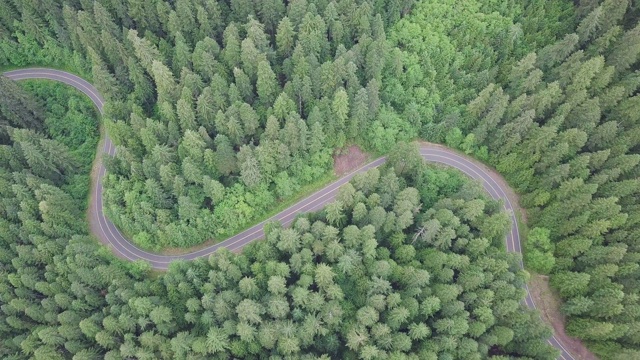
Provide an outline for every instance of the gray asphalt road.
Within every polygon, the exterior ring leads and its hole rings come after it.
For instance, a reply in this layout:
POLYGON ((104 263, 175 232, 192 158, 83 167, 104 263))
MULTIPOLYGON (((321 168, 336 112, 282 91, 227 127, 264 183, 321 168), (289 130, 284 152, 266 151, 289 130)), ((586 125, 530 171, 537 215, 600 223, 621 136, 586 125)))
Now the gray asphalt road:
MULTIPOLYGON (((103 212, 102 193, 102 179, 105 173, 104 165, 99 161, 94 192, 91 196, 90 206, 94 207, 90 217, 91 229, 94 235, 113 250, 118 256, 130 260, 146 260, 156 269, 166 269, 171 261, 179 259, 191 260, 196 258, 210 255, 220 248, 224 247, 232 251, 238 250, 250 243, 263 237, 263 227, 266 222, 274 220, 280 221, 284 226, 288 226, 298 213, 317 211, 334 199, 340 187, 346 183, 357 173, 382 165, 387 160, 383 157, 366 164, 272 217, 222 242, 188 254, 172 256, 157 255, 137 248, 124 237, 112 222, 107 219, 103 212)), ((484 170, 476 161, 444 147, 436 145, 422 145, 419 151, 426 161, 438 163, 456 168, 470 177, 479 181, 490 196, 503 202, 504 209, 510 215, 512 222, 511 229, 506 238, 507 251, 521 253, 520 236, 513 206, 510 201, 503 186, 492 174, 484 170)), ((29 68, 5 72, 3 75, 14 80, 33 79, 46 79, 59 81, 72 86, 89 96, 102 114, 104 100, 98 91, 91 84, 75 75, 58 70, 39 68, 29 68)), ((555 336, 547 341, 562 352, 559 359, 574 359, 555 336)), ((116 148, 105 133, 102 154, 114 155, 116 148)), ((526 305, 532 308, 536 307, 527 287, 526 305)))

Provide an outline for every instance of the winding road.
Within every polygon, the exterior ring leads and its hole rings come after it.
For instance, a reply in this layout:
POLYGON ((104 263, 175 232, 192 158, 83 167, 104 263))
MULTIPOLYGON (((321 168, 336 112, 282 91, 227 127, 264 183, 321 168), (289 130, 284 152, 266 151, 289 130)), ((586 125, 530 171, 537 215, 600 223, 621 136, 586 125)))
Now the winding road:
MULTIPOLYGON (((210 255, 220 248, 226 248, 235 251, 254 241, 263 238, 263 227, 266 222, 276 220, 287 226, 292 222, 298 213, 317 211, 334 199, 340 187, 348 182, 356 174, 381 165, 387 160, 383 156, 355 170, 329 185, 270 218, 220 243, 184 255, 167 256, 150 253, 136 247, 124 237, 112 222, 107 219, 103 211, 102 192, 102 180, 106 171, 99 155, 114 156, 116 147, 105 133, 102 154, 96 155, 97 167, 96 185, 91 195, 90 206, 95 207, 90 213, 91 232, 121 257, 130 260, 144 260, 149 262, 154 269, 166 269, 171 262, 178 259, 189 260, 210 255)), ((521 253, 520 235, 512 203, 507 195, 507 185, 496 176, 484 169, 479 163, 452 150, 438 145, 421 145, 420 153, 426 161, 438 163, 456 168, 482 184, 486 192, 494 199, 502 200, 505 211, 510 215, 512 226, 506 237, 507 251, 521 253)), ((84 93, 90 98, 101 113, 103 112, 104 99, 95 87, 80 77, 63 71, 43 68, 29 68, 5 72, 3 75, 13 80, 36 79, 45 79, 58 81, 69 85, 84 93)), ((557 338, 553 335, 547 342, 561 351, 559 359, 574 359, 557 338)), ((527 295, 524 301, 529 308, 537 308, 526 286, 527 295)))

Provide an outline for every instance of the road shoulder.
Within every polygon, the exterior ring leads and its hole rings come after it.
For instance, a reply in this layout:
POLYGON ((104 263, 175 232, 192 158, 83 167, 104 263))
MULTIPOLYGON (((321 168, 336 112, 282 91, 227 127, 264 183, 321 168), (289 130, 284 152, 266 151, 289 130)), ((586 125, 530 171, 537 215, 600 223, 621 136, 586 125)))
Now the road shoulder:
POLYGON ((557 293, 550 287, 548 276, 532 274, 529 284, 529 291, 544 322, 550 325, 554 331, 554 335, 571 354, 577 360, 597 360, 598 358, 585 347, 580 340, 572 337, 567 334, 565 330, 566 319, 560 310, 561 302, 557 293))

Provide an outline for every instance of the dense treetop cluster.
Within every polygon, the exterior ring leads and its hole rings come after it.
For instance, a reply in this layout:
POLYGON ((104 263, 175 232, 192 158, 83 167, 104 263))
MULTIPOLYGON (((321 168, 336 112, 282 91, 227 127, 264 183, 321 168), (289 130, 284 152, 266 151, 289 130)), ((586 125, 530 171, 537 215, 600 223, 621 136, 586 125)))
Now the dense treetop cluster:
POLYGON ((434 127, 442 130, 431 133, 432 139, 472 152, 479 151, 522 195, 521 202, 527 209, 529 225, 538 228, 528 240, 525 258, 527 265, 537 271, 551 274, 551 283, 565 302, 562 309, 569 316, 567 332, 585 341, 602 358, 639 356, 640 328, 639 298, 640 272, 638 243, 640 211, 640 98, 637 94, 640 86, 637 61, 640 54, 640 29, 633 8, 627 12, 628 1, 605 1, 586 4, 579 9, 583 15, 574 33, 567 34, 557 42, 525 56, 512 66, 506 77, 488 85, 458 113, 453 113, 434 127), (467 144, 469 138, 488 148, 488 153, 467 144))
MULTIPOLYGON (((3 217, 0 290, 1 310, 2 358, 72 359, 115 359, 307 358, 481 359, 490 353, 494 358, 520 357, 554 359, 558 352, 543 341, 551 332, 522 302, 527 275, 519 268, 519 256, 505 252, 503 239, 510 223, 500 204, 484 197, 481 187, 454 171, 425 166, 415 147, 404 146, 390 155, 389 166, 358 175, 341 189, 336 201, 319 213, 300 216, 288 230, 275 223, 267 224, 265 240, 251 244, 239 255, 224 251, 194 262, 176 262, 163 277, 149 278, 144 264, 118 261, 87 236, 84 224, 77 222, 87 190, 76 197, 64 190, 68 180, 57 183, 29 168, 28 150, 21 140, 12 135, 1 148, 15 153, 15 160, 3 164, 3 182, 11 185, 2 191, 3 216, 15 207, 17 216, 3 217)), ((52 124, 59 109, 80 121, 88 115, 86 107, 75 108, 78 94, 69 95, 67 104, 59 93, 40 114, 45 118, 41 136, 63 149, 74 140, 75 134, 58 135, 59 128, 52 124)), ((28 85, 40 96, 48 97, 62 86, 28 85)), ((33 99, 9 82, 20 103, 30 104, 33 99)), ((11 123, 10 132, 22 130, 23 123, 11 123)), ((90 137, 95 142, 95 122, 90 137)))
MULTIPOLYGON (((63 67, 89 78, 106 97, 104 126, 118 147, 116 157, 107 159, 104 199, 108 216, 139 246, 154 249, 189 246, 236 233, 331 170, 333 151, 353 142, 375 153, 388 153, 398 142, 419 138, 455 147, 494 166, 521 195, 530 226, 524 257, 527 268, 549 275, 568 315, 567 332, 583 340, 599 357, 627 359, 640 356, 640 229, 640 115, 638 61, 640 41, 637 6, 628 0, 525 1, 299 0, 153 0, 24 0, 0 2, 0 66, 13 67, 34 64, 63 67)), ((128 358, 290 357, 399 358, 552 357, 556 353, 541 340, 549 335, 536 316, 519 308, 525 276, 500 244, 507 224, 505 215, 455 173, 415 165, 395 172, 390 167, 354 180, 326 210, 299 218, 291 229, 269 228, 267 239, 238 256, 225 253, 193 263, 178 263, 164 275, 151 280, 143 263, 121 263, 89 239, 83 219, 91 161, 97 140, 96 118, 86 100, 60 86, 30 82, 22 90, 6 79, 0 79, 0 337, 0 358, 128 358)))
MULTIPOLYGON (((412 1, 391 3, 364 1, 313 2, 243 1, 224 2, 183 0, 172 3, 163 1, 93 2, 87 6, 65 2, 44 10, 24 3, 15 9, 32 21, 39 21, 38 13, 58 13, 56 31, 45 30, 41 36, 52 36, 57 50, 85 59, 76 66, 93 77, 93 82, 109 101, 104 111, 107 131, 118 147, 116 157, 108 163, 108 177, 104 180, 106 213, 139 246, 155 249, 195 245, 213 237, 229 236, 263 215, 278 201, 292 197, 300 187, 320 178, 331 169, 333 149, 343 147, 347 141, 365 140, 380 150, 388 151, 395 142, 416 137, 420 119, 413 116, 413 125, 380 100, 383 74, 401 71, 400 53, 388 46, 384 26, 408 10, 412 1)), ((5 56, 11 64, 22 64, 16 43, 4 41, 5 56)), ((21 31, 11 24, 6 30, 21 31)))

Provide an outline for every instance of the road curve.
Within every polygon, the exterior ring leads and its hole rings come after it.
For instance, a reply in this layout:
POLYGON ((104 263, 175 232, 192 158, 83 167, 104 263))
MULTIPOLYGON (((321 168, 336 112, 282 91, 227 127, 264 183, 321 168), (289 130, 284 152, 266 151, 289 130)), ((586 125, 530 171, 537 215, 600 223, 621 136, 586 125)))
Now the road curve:
MULTIPOLYGON (((89 205, 96 208, 90 214, 91 232, 121 257, 130 260, 144 260, 149 262, 154 269, 166 269, 171 261, 180 259, 189 260, 210 255, 220 248, 224 247, 232 251, 238 250, 250 243, 263 237, 263 227, 266 222, 276 220, 287 226, 292 222, 298 213, 316 211, 334 199, 340 187, 350 181, 355 174, 380 166, 386 161, 385 157, 379 158, 353 171, 274 216, 220 243, 184 255, 167 256, 150 253, 138 248, 126 239, 111 221, 107 219, 103 211, 102 194, 102 180, 106 170, 100 159, 103 154, 111 156, 115 155, 115 146, 105 133, 102 154, 97 154, 96 161, 98 161, 96 181, 89 205)), ((457 169, 481 183, 487 193, 494 199, 502 201, 505 210, 511 218, 512 226, 506 237, 507 251, 521 253, 520 235, 513 205, 507 195, 503 182, 498 181, 496 176, 484 169, 478 162, 442 146, 429 144, 420 146, 420 153, 426 161, 447 165, 457 169)), ((84 93, 90 98, 102 114, 105 100, 95 87, 80 77, 63 71, 43 68, 28 68, 19 70, 7 71, 3 75, 13 80, 36 79, 45 79, 58 81, 69 85, 84 93)), ((559 359, 574 359, 554 335, 547 342, 561 351, 559 359)), ((526 286, 527 295, 524 301, 529 308, 537 308, 526 286)))

